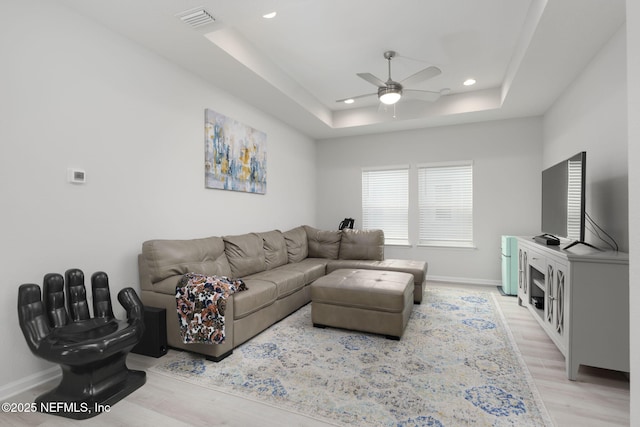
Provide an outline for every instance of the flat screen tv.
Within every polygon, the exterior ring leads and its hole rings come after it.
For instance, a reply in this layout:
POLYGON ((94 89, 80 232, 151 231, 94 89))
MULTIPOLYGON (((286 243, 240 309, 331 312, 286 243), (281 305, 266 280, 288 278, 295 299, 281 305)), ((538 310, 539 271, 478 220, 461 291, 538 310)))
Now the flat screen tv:
POLYGON ((542 173, 542 216, 541 227, 544 234, 568 239, 574 241, 566 249, 578 243, 585 243, 585 192, 586 152, 580 152, 572 157, 546 169, 542 173))

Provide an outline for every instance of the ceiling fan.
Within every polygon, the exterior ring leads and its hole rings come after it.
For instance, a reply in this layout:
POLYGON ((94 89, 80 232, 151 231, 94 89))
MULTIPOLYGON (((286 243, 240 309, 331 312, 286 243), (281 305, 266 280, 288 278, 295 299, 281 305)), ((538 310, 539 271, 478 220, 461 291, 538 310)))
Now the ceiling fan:
POLYGON ((366 94, 337 100, 336 102, 343 102, 376 95, 382 103, 389 105, 396 104, 405 92, 416 98, 426 101, 436 101, 440 96, 440 92, 412 89, 406 89, 405 87, 434 77, 442 73, 438 67, 432 66, 428 67, 408 77, 400 82, 392 81, 391 74, 391 59, 397 56, 396 51, 386 51, 383 56, 388 62, 389 77, 386 82, 369 73, 357 73, 359 77, 378 87, 377 93, 366 94))

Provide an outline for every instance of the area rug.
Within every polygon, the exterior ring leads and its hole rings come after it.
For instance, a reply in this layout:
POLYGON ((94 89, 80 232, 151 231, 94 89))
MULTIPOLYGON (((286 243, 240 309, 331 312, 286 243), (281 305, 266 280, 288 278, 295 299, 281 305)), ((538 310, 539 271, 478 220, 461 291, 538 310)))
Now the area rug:
POLYGON ((375 335, 331 328, 321 329, 312 327, 310 303, 236 349, 233 354, 218 364, 187 352, 173 352, 154 367, 151 371, 211 389, 233 394, 339 425, 368 426, 552 426, 551 421, 519 353, 493 294, 485 291, 438 287, 427 289, 423 303, 415 306, 402 339, 396 341, 375 335))

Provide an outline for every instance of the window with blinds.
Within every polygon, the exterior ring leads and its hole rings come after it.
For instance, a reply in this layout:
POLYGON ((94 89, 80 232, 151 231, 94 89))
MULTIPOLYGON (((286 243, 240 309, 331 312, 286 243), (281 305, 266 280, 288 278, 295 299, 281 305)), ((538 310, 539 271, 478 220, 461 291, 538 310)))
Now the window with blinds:
POLYGON ((383 229, 385 237, 385 244, 409 244, 408 236, 409 176, 409 166, 380 169, 363 169, 362 174, 362 215, 363 229, 383 229))
POLYGON ((419 245, 436 246, 473 247, 473 166, 471 161, 461 163, 447 164, 420 165, 418 169, 419 239, 419 245))

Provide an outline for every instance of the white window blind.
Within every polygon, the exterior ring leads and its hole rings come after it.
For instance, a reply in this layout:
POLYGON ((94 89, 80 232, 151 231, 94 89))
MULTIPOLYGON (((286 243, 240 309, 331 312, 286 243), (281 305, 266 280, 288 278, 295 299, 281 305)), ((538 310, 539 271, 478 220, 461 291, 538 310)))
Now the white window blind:
POLYGON ((386 244, 408 244, 408 193, 409 167, 405 166, 392 169, 378 169, 374 170, 366 169, 362 171, 362 220, 364 229, 383 229, 386 244))
POLYGON ((582 185, 582 161, 570 161, 568 163, 568 187, 567 210, 567 237, 573 240, 580 240, 581 223, 581 215, 582 207, 581 203, 582 185))
POLYGON ((473 167, 471 161, 457 164, 423 165, 418 167, 419 213, 419 245, 443 246, 473 247, 473 167))

